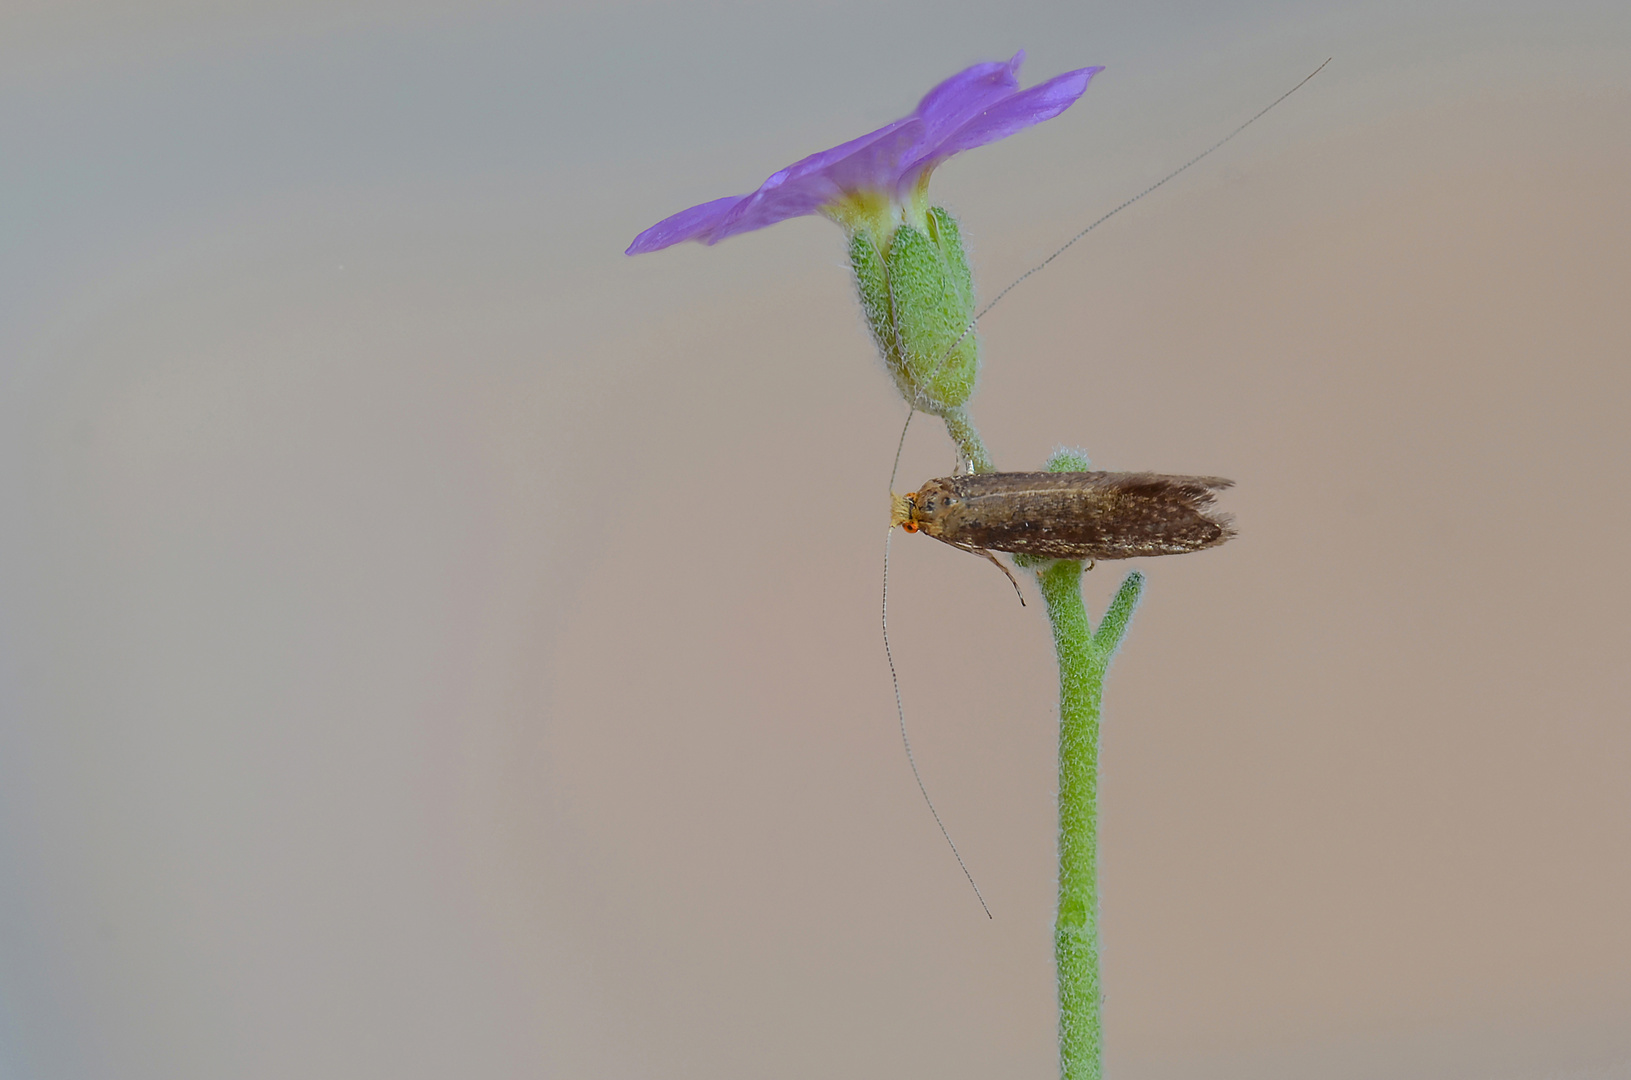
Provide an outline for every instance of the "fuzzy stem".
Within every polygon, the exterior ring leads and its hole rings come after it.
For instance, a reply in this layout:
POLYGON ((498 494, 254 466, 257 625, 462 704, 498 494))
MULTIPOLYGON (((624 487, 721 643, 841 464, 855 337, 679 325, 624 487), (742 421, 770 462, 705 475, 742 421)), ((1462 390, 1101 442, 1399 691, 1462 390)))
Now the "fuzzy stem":
POLYGON ((951 438, 957 446, 962 459, 971 463, 973 473, 995 472, 995 467, 982 439, 965 409, 958 407, 946 410, 942 415, 951 438))
POLYGON ((1142 591, 1143 575, 1135 571, 1126 576, 1097 633, 1093 634, 1081 594, 1081 562, 1062 560, 1039 572, 1038 579, 1052 625, 1060 675, 1059 824, 1059 892, 1055 939, 1060 1017, 1060 1069, 1063 1080, 1100 1080, 1102 1073, 1102 1033, 1097 880, 1097 803, 1099 734, 1103 686, 1109 662, 1120 643, 1142 591))

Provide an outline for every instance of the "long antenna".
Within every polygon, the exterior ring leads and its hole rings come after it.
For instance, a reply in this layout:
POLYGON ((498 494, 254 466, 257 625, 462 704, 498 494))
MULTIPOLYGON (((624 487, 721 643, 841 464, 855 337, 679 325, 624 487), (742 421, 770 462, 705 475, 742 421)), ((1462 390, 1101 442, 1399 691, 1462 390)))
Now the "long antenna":
POLYGON ((1305 78, 1217 142, 1168 174, 1092 222, 1037 264, 1026 271, 1002 290, 973 317, 963 332, 947 351, 948 355, 974 330, 977 322, 993 309, 1005 296, 1020 284, 1046 267, 1067 250, 1103 223, 1175 178, 1229 142, 1313 78, 1331 62, 1329 58, 1305 78))
POLYGON ((889 482, 889 491, 893 496, 895 481, 898 475, 898 469, 904 446, 904 442, 912 420, 916 411, 915 407, 909 407, 908 417, 903 425, 902 431, 899 439, 889 482))
POLYGON ((915 780, 936 824, 941 832, 988 918, 994 918, 967 866, 930 798, 916 762, 908 736, 898 675, 890 646, 887 621, 888 605, 888 571, 890 542, 895 529, 891 526, 886 537, 883 570, 882 627, 884 644, 896 700, 900 732, 908 761, 915 780))

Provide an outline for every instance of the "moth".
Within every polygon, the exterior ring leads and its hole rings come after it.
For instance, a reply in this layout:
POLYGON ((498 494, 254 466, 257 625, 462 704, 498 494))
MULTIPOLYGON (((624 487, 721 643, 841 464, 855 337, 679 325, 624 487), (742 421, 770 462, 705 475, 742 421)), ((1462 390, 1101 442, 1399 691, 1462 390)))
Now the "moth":
POLYGON ((1214 511, 1215 493, 1233 485, 1231 480, 1215 477, 1096 471, 967 474, 929 480, 907 495, 892 494, 891 523, 984 557, 1008 573, 993 551, 1052 558, 1088 561, 1186 553, 1220 545, 1236 534, 1231 516, 1214 511))

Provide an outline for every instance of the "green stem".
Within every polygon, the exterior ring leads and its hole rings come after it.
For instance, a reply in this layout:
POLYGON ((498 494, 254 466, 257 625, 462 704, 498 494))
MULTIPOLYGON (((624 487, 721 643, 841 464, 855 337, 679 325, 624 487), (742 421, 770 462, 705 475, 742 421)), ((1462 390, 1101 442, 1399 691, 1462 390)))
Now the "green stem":
POLYGON ((1081 593, 1082 563, 1062 560, 1039 572, 1038 579, 1050 616, 1060 672, 1059 833, 1059 894, 1055 938, 1060 1018, 1060 1067, 1063 1080, 1100 1080, 1102 1073, 1102 1032, 1098 918, 1096 817, 1100 718, 1104 677, 1142 592, 1143 576, 1137 570, 1126 576, 1096 635, 1092 631, 1081 593))
POLYGON ((963 460, 970 462, 974 473, 989 473, 995 471, 995 467, 981 437, 964 408, 956 406, 942 413, 949 435, 957 446, 963 460))

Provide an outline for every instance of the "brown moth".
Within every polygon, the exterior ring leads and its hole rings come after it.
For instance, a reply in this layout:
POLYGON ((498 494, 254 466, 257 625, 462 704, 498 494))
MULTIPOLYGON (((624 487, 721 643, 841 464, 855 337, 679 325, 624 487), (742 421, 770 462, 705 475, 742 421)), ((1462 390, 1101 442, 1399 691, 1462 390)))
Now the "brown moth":
POLYGON ((908 495, 892 495, 891 523, 996 561, 992 551, 1074 560, 1116 559, 1193 552, 1221 544, 1236 534, 1230 516, 1213 512, 1215 492, 1232 486, 1231 480, 1212 477, 1094 471, 967 474, 930 480, 908 495))

